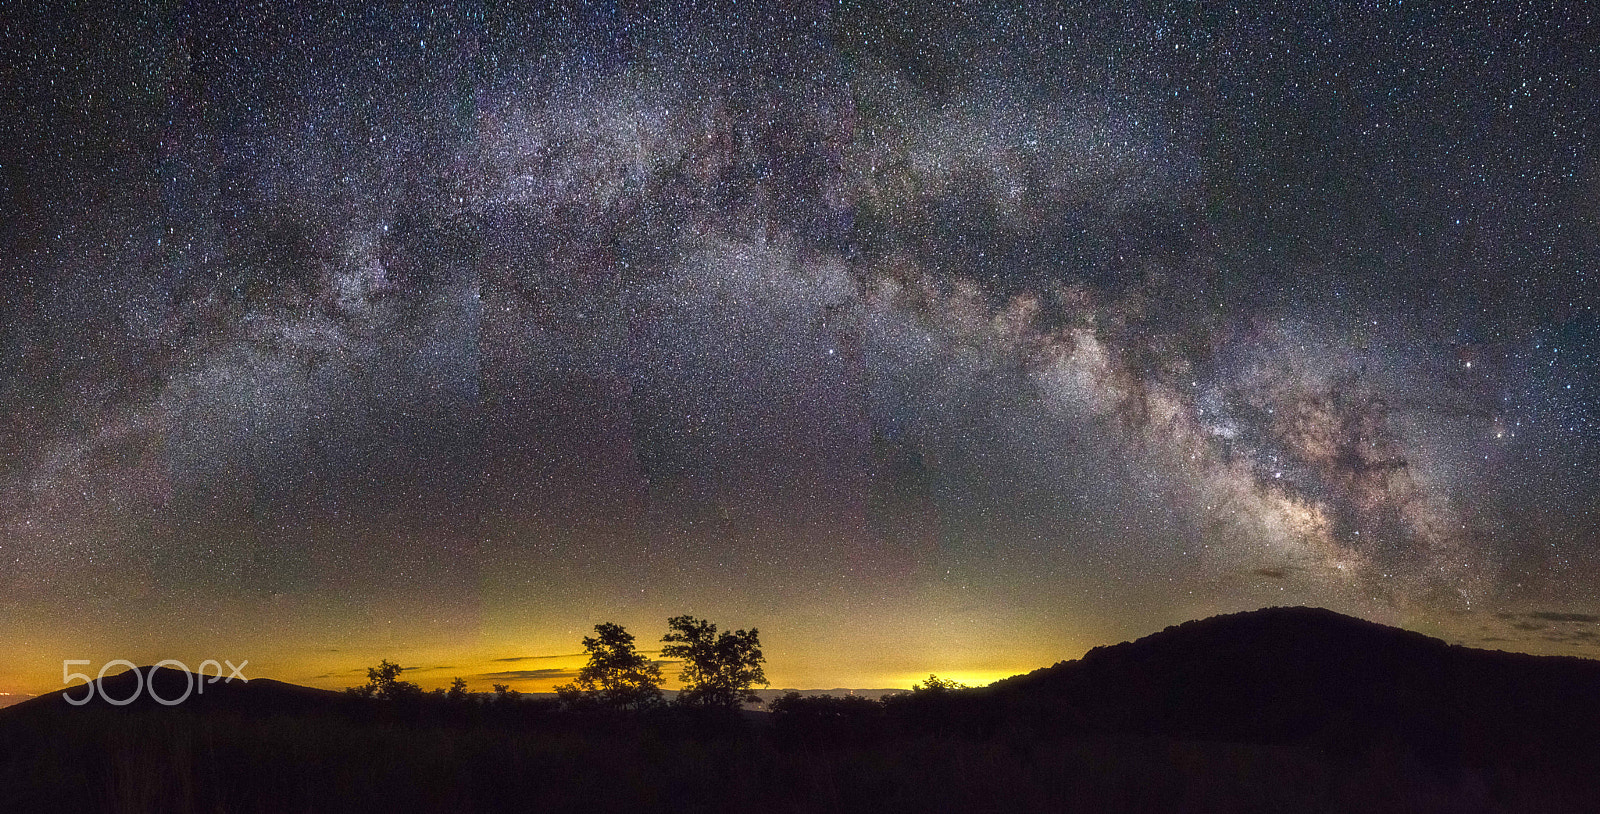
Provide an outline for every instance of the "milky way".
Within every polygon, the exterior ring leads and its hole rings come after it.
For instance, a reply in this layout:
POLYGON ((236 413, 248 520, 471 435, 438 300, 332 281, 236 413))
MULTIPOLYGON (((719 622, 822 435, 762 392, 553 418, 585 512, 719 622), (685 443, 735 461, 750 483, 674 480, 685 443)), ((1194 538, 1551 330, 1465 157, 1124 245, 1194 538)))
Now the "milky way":
MULTIPOLYGON (((1002 671, 1001 633, 1026 627, 1016 651, 1041 662, 1190 616, 1267 604, 1316 603, 1499 647, 1593 654, 1589 629, 1527 619, 1600 612, 1600 439, 1596 299, 1595 20, 1539 10, 1300 12, 1020 9, 919 17, 823 6, 773 17, 716 9, 516 15, 451 4, 439 12, 40 15, 7 29, 6 268, 0 534, 8 633, 44 665, 90 647, 165 654, 179 641, 273 652, 290 672, 342 661, 308 653, 417 651, 419 659, 488 658, 515 640, 554 644, 594 621, 703 609, 791 637, 793 659, 774 678, 867 680, 945 663, 1002 671)), ((17 667, 0 677, 25 688, 38 680, 17 667)))

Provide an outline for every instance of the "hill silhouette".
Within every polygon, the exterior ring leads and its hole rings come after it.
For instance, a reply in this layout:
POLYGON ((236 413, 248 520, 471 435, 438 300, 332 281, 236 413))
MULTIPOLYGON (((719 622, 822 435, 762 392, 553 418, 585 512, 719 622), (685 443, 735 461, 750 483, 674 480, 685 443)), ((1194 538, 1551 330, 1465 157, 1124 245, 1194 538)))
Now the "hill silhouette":
POLYGON ((1132 642, 1096 648, 1081 658, 997 682, 988 689, 991 704, 1038 730, 1132 734, 1257 743, 1314 743, 1336 751, 1360 750, 1382 742, 1402 744, 1433 760, 1457 760, 1465 751, 1507 748, 1592 752, 1600 729, 1600 661, 1478 650, 1317 608, 1283 607, 1214 617, 1178 625, 1132 642))
POLYGON ((1320 608, 1269 608, 1179 624, 1138 640, 1094 649, 1081 658, 999 681, 988 688, 997 699, 1069 709, 1082 726, 1171 736, 1253 740, 1291 740, 1336 720, 1369 720, 1394 728, 1473 730, 1482 736, 1593 736, 1600 728, 1600 661, 1570 657, 1538 656, 1470 648, 1320 608))

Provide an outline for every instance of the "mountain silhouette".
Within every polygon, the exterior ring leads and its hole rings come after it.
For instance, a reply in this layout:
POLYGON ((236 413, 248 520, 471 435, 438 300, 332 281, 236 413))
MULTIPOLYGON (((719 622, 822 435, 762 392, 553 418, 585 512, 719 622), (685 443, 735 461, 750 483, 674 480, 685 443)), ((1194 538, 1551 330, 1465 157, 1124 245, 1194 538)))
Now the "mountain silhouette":
POLYGON ((1386 743, 1408 747, 1429 758, 1451 760, 1470 752, 1481 756, 1506 747, 1556 752, 1593 752, 1600 729, 1600 661, 1478 650, 1317 608, 1283 607, 1207 618, 1174 626, 1135 641, 1093 649, 1082 658, 1000 681, 986 690, 988 713, 1037 730, 1148 735, 1188 739, 1261 743, 1313 743, 1337 751, 1355 751, 1386 743))

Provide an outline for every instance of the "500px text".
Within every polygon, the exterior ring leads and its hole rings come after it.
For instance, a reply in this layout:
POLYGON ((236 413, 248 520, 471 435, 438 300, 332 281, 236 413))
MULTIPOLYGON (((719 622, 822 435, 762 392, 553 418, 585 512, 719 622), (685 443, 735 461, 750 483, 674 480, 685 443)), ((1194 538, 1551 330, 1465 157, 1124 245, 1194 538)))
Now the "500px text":
POLYGON ((144 676, 132 662, 124 659, 117 659, 105 663, 94 680, 84 673, 68 672, 73 665, 91 665, 90 660, 63 660, 63 684, 71 688, 74 679, 81 679, 88 690, 81 698, 75 698, 63 691, 62 697, 70 704, 80 706, 89 703, 98 688, 105 703, 117 706, 129 704, 146 692, 159 703, 170 706, 182 703, 191 693, 202 694, 206 685, 221 681, 230 682, 236 679, 248 682, 242 671, 249 661, 243 661, 236 666, 230 660, 218 661, 209 658, 200 664, 198 671, 191 672, 186 664, 173 658, 156 663, 155 668, 174 667, 184 675, 187 683, 183 694, 175 698, 164 698, 157 693, 153 682, 146 688, 144 676), (131 670, 136 682, 135 690, 125 698, 114 698, 105 692, 103 681, 108 670, 119 665, 125 666, 131 670), (208 667, 215 667, 215 675, 208 678, 206 674, 208 667), (224 662, 231 673, 223 678, 224 662))

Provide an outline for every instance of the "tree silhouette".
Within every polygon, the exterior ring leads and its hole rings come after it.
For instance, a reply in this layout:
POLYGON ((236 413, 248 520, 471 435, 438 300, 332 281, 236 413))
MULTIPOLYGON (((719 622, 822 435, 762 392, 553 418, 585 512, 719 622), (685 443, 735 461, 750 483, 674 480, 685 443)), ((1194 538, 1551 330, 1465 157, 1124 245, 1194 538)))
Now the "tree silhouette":
POLYGON ((636 709, 660 703, 661 698, 660 683, 662 679, 659 667, 637 651, 634 644, 635 637, 616 623, 603 623, 595 626, 596 636, 583 638, 583 644, 590 659, 581 670, 575 683, 556 687, 557 693, 569 705, 579 707, 590 704, 597 704, 620 709, 636 709))
POLYGON ((451 685, 447 693, 446 698, 453 703, 464 703, 470 698, 466 683, 462 677, 455 677, 452 681, 451 685))
POLYGON ((919 684, 913 684, 911 689, 914 694, 942 695, 959 689, 969 689, 968 686, 952 679, 943 679, 934 674, 930 674, 926 680, 919 684))
POLYGON ((398 680, 404 668, 385 659, 376 667, 368 668, 368 683, 359 687, 347 688, 347 692, 360 697, 391 701, 414 699, 422 695, 421 689, 416 683, 398 680))
POLYGON ((686 684, 679 696, 679 703, 691 706, 735 708, 744 702, 761 700, 752 689, 755 684, 768 685, 761 664, 765 660, 760 647, 757 628, 719 633, 714 623, 686 615, 669 618, 670 632, 661 639, 668 645, 661 650, 664 657, 682 659, 684 666, 679 678, 686 684))

